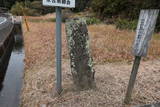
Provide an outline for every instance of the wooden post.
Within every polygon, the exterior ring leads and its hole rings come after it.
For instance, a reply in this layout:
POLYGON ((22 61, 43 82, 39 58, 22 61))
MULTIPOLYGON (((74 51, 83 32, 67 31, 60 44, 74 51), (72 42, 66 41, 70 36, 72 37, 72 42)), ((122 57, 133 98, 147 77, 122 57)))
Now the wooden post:
POLYGON ((26 16, 24 14, 24 19, 26 27, 28 32, 30 31, 29 27, 26 16))
POLYGON ((29 26, 27 20, 27 18, 24 11, 23 7, 21 7, 23 13, 24 19, 25 24, 28 32, 30 31, 29 26))
POLYGON ((136 55, 132 69, 131 75, 130 78, 128 87, 126 96, 124 101, 127 105, 129 103, 131 99, 131 95, 133 90, 136 78, 138 71, 138 70, 140 63, 141 57, 137 56, 136 55))
POLYGON ((131 95, 133 90, 136 78, 139 66, 141 58, 142 57, 148 56, 147 55, 149 41, 151 40, 152 33, 153 34, 156 23, 157 18, 158 16, 159 10, 157 9, 153 10, 155 9, 151 9, 149 10, 141 10, 138 24, 137 29, 135 41, 133 47, 133 54, 135 57, 135 59, 131 74, 128 86, 128 88, 124 102, 124 103, 129 104, 131 99, 131 95))

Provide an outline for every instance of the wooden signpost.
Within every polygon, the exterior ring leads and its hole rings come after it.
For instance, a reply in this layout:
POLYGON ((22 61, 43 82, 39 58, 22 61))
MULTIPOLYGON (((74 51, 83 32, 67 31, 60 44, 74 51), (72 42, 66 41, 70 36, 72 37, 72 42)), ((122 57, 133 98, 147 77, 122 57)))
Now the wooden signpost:
POLYGON ((130 103, 132 91, 133 91, 134 85, 138 71, 139 66, 141 58, 142 57, 143 57, 147 56, 148 46, 150 40, 155 28, 156 22, 158 16, 159 10, 155 9, 156 10, 150 9, 152 10, 141 10, 138 24, 137 28, 135 41, 133 47, 133 55, 135 56, 135 60, 133 66, 130 78, 128 87, 126 95, 124 102, 127 104, 130 103))
POLYGON ((56 8, 56 90, 59 95, 62 91, 62 81, 61 66, 61 54, 62 52, 61 43, 62 45, 61 40, 61 30, 62 16, 61 7, 74 8, 75 6, 75 0, 43 0, 43 5, 46 6, 55 6, 56 8))

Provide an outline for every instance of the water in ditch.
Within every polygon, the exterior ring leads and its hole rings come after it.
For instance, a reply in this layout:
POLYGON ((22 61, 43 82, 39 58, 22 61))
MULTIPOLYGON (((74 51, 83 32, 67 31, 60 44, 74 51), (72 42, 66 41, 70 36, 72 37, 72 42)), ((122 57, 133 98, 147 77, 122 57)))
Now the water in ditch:
POLYGON ((2 90, 0 92, 0 107, 19 107, 20 98, 20 94, 21 90, 23 77, 24 65, 24 53, 23 44, 21 43, 19 44, 15 44, 14 48, 11 55, 9 63, 3 84, 2 90))

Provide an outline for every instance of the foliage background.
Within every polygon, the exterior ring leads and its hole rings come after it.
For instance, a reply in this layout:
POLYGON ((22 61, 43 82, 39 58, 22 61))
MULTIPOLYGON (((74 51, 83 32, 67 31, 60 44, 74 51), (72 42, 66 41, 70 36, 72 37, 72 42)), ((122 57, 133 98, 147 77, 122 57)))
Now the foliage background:
MULTIPOLYGON (((105 20, 107 19, 109 23, 116 22, 113 24, 118 24, 118 27, 121 28, 126 28, 126 26, 122 26, 126 23, 128 23, 127 27, 129 24, 130 26, 126 29, 134 29, 136 25, 137 24, 133 24, 138 20, 139 13, 141 9, 160 9, 160 0, 76 0, 76 8, 74 9, 70 9, 74 12, 80 12, 86 10, 90 10, 95 13, 95 16, 101 19, 105 20), (123 25, 119 27, 119 23, 123 25), (111 21, 109 20, 112 19, 111 21)), ((19 9, 19 5, 26 6, 25 11, 27 15, 34 15, 34 16, 46 14, 54 11, 54 8, 48 7, 43 7, 42 4, 42 0, 0 0, 0 7, 5 7, 12 10, 10 11, 15 14, 21 14, 21 12, 19 9), (18 4, 17 2, 22 2, 18 4)), ((159 16, 156 29, 158 31, 160 31, 160 16, 159 16)))
MULTIPOLYGON (((129 21, 133 21, 138 19, 139 13, 141 9, 160 9, 160 0, 93 0, 91 6, 93 10, 96 14, 102 18, 106 18, 107 16, 107 18, 118 19, 127 19, 125 20, 129 22, 127 23, 132 23, 129 21)), ((160 30, 160 15, 157 22, 157 29, 155 30, 160 30)), ((133 25, 133 29, 134 27, 136 25, 133 25)))

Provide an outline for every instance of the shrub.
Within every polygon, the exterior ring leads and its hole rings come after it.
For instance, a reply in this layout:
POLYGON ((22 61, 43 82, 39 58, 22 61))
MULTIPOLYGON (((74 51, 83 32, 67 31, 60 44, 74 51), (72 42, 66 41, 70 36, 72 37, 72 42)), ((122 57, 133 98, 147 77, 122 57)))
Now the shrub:
MULTIPOLYGON (((107 17, 112 18, 119 18, 123 19, 122 18, 126 19, 127 22, 128 18, 130 20, 138 20, 139 14, 141 9, 160 9, 160 0, 92 0, 91 6, 94 12, 98 14, 97 15, 102 17, 103 18, 107 17)), ((157 31, 159 30, 160 32, 160 17, 157 21, 157 25, 156 30, 157 31)), ((118 23, 119 26, 119 22, 125 24, 124 28, 126 26, 125 21, 119 20, 118 23)), ((131 23, 134 27, 134 23, 135 22, 131 23)))
MULTIPOLYGON (((126 19, 119 19, 121 18, 117 19, 116 20, 114 24, 116 25, 116 28, 121 29, 135 30, 136 30, 138 22, 138 20, 134 20, 130 21, 126 19)), ((156 29, 155 27, 155 32, 159 32, 160 30, 160 15, 157 20, 156 29)))
POLYGON ((36 15, 37 11, 36 13, 36 10, 28 8, 26 8, 23 2, 16 2, 16 4, 12 6, 11 11, 12 14, 15 15, 21 15, 21 16, 25 14, 26 15, 36 15))
POLYGON ((76 0, 76 6, 73 10, 72 8, 72 11, 77 12, 83 11, 88 5, 89 7, 89 4, 91 0, 76 0))
POLYGON ((34 1, 30 3, 31 4, 27 6, 28 8, 36 10, 38 14, 42 15, 45 14, 50 13, 55 11, 55 8, 53 7, 46 7, 42 5, 42 1, 34 1))
POLYGON ((86 21, 87 25, 96 24, 102 23, 101 22, 101 20, 97 18, 93 17, 94 18, 86 18, 86 21))
POLYGON ((98 13, 98 15, 105 17, 112 17, 114 15, 118 15, 118 13, 120 13, 124 11, 125 8, 126 10, 127 6, 127 0, 93 0, 91 4, 93 10, 97 13, 98 13))
POLYGON ((21 2, 16 2, 16 4, 12 6, 11 11, 12 14, 15 15, 23 15, 22 7, 25 5, 21 2))
POLYGON ((42 2, 40 1, 35 1, 31 2, 29 1, 24 2, 26 3, 22 2, 16 2, 15 5, 13 5, 11 9, 11 13, 15 15, 23 15, 23 11, 25 14, 25 15, 32 16, 37 16, 49 13, 55 11, 53 7, 46 7, 42 6, 42 2))
POLYGON ((116 23, 115 21, 116 28, 120 29, 124 29, 135 30, 137 26, 138 21, 137 20, 129 21, 125 19, 117 19, 116 23))

